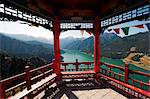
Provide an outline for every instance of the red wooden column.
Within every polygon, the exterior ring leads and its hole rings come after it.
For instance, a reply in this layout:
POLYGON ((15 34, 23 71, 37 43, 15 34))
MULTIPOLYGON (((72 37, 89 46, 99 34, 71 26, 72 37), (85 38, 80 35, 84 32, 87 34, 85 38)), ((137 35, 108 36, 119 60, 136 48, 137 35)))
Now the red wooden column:
POLYGON ((100 70, 100 64, 99 66, 100 62, 100 25, 99 16, 95 16, 94 21, 94 70, 96 74, 95 76, 98 81, 99 77, 97 74, 100 70))
MULTIPOLYGON (((4 99, 4 95, 5 93, 4 93, 4 87, 3 84, 0 82, 0 99, 4 99)), ((0 80, 1 81, 1 80, 0 80)))
POLYGON ((61 80, 61 76, 60 61, 60 44, 59 40, 60 30, 59 17, 58 16, 54 16, 53 30, 54 38, 54 72, 56 73, 57 77, 57 81, 61 80))

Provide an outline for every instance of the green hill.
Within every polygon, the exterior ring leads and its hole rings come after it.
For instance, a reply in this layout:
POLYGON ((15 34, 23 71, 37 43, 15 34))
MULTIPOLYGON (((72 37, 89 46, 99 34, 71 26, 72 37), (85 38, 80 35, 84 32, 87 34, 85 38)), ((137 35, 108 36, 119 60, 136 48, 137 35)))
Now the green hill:
POLYGON ((48 49, 48 47, 44 47, 46 46, 41 44, 43 43, 39 44, 41 43, 37 44, 33 44, 31 43, 18 40, 8 37, 2 34, 0 34, 0 40, 1 42, 0 47, 0 51, 3 52, 7 53, 9 55, 20 57, 26 58, 36 56, 43 58, 47 60, 51 61, 53 57, 53 49, 50 44, 48 49))
MULTIPOLYGON (((128 36, 122 38, 113 33, 105 33, 100 35, 100 43, 101 53, 101 57, 118 58, 123 58, 127 56, 129 52, 132 47, 136 47, 136 50, 139 52, 147 54, 150 54, 150 50, 149 45, 150 47, 149 40, 150 34, 149 32, 145 32, 143 33, 139 33, 134 35, 128 36)), ((93 47, 94 49, 93 42, 94 40, 93 36, 91 37, 86 39, 82 41, 83 40, 78 40, 70 43, 64 48, 71 50, 77 50, 87 53, 91 53, 92 55, 93 51, 93 47)))

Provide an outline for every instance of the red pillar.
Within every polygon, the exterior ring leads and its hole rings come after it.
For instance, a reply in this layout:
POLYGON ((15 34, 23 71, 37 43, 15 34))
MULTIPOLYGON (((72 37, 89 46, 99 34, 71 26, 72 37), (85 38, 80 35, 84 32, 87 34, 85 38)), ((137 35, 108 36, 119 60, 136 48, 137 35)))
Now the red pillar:
POLYGON ((58 82, 60 79, 61 81, 61 76, 60 61, 60 44, 59 40, 60 30, 59 17, 58 16, 54 16, 53 30, 54 38, 54 72, 56 73, 58 82))
MULTIPOLYGON (((3 84, 0 82, 0 99, 4 99, 4 95, 5 93, 4 93, 4 87, 3 84)), ((1 81, 1 80, 0 80, 1 81)))
POLYGON ((100 64, 99 66, 100 62, 100 24, 99 17, 97 16, 95 16, 94 21, 94 70, 96 74, 95 76, 98 81, 99 77, 97 74, 100 70, 100 64))

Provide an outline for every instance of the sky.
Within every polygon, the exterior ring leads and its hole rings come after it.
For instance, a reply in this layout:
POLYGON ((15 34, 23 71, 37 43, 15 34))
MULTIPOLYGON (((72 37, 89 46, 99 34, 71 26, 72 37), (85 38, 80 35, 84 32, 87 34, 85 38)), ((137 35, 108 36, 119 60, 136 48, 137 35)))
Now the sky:
MULTIPOLYGON (((0 21, 0 33, 15 34, 25 34, 29 36, 37 37, 41 37, 47 39, 51 39, 53 38, 53 34, 52 31, 50 31, 40 26, 39 27, 31 26, 30 26, 26 24, 21 24, 21 22, 20 21, 14 22, 0 21)), ((83 37, 80 32, 80 30, 69 30, 64 32, 63 31, 60 35, 60 38, 70 37, 71 36, 77 38, 83 38, 81 37, 87 38, 92 36, 87 33, 85 31, 83 37)), ((135 25, 147 23, 150 23, 150 21, 133 21, 131 22, 125 23, 118 25, 107 28, 110 29, 111 27, 111 29, 119 27, 123 27, 135 25)), ((140 32, 148 31, 147 27, 144 24, 144 29, 140 29, 132 27, 129 31, 129 35, 132 35, 137 33, 140 32)), ((125 36, 122 30, 121 29, 119 36, 123 37, 125 36)), ((106 29, 105 32, 108 32, 106 29)))

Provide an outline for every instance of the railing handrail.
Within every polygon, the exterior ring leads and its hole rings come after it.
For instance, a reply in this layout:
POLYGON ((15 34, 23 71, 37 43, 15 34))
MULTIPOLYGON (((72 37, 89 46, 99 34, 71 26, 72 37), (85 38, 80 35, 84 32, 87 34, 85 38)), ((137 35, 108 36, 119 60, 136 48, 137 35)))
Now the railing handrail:
POLYGON ((25 85, 29 91, 30 87, 31 89, 32 81, 33 83, 35 79, 38 79, 39 82, 39 78, 41 80, 42 78, 47 76, 53 72, 53 68, 52 67, 53 63, 51 63, 46 65, 33 69, 31 71, 29 66, 26 66, 25 72, 21 73, 11 77, 1 80, 0 79, 0 84, 3 86, 0 86, 4 88, 2 88, 5 94, 5 92, 8 92, 15 89, 16 88, 20 87, 25 85), (17 80, 20 81, 21 78, 21 82, 18 82, 19 83, 15 85, 11 85, 10 87, 10 84, 12 84, 12 82, 17 80), (36 72, 39 72, 37 71, 41 71, 41 73, 37 75, 34 76, 33 74, 36 72), (50 66, 50 70, 49 68, 50 66), (9 84, 9 87, 8 86, 9 84))
POLYGON ((19 78, 21 78, 25 76, 25 72, 18 74, 14 76, 1 80, 0 82, 4 84, 13 80, 15 80, 19 78))
POLYGON ((134 82, 135 84, 135 82, 138 83, 139 83, 140 87, 138 88, 143 89, 143 86, 147 86, 150 87, 150 83, 149 82, 145 82, 129 77, 130 72, 132 74, 133 73, 148 77, 150 77, 150 75, 146 73, 138 71, 133 70, 129 70, 128 65, 129 64, 126 64, 122 67, 121 68, 123 71, 123 75, 122 73, 121 75, 115 72, 110 70, 112 69, 110 68, 114 68, 121 69, 119 68, 121 67, 112 64, 101 62, 100 66, 101 65, 104 65, 108 67, 108 70, 103 68, 100 69, 102 70, 98 73, 103 74, 107 76, 118 80, 126 83, 129 84, 129 80, 131 80, 131 84, 129 85, 135 86, 134 82), (118 76, 118 78, 114 78, 116 77, 112 74, 114 74, 118 76), (122 74, 122 76, 124 80, 121 80, 120 78, 122 74))
POLYGON ((51 64, 44 65, 40 67, 30 70, 31 73, 35 72, 42 69, 46 68, 53 65, 53 63, 49 63, 51 64))
MULTIPOLYGON (((28 66, 27 71, 17 75, 10 77, 0 81, 0 82, 4 87, 5 92, 10 91, 15 88, 17 88, 17 87, 28 83, 29 85, 30 87, 31 86, 32 83, 31 82, 37 79, 45 77, 45 75, 48 76, 46 75, 50 73, 54 70, 53 69, 52 67, 53 63, 51 63, 46 65, 30 70, 28 66), (5 89, 6 86, 10 83, 15 80, 17 80, 18 79, 23 79, 23 82, 21 82, 18 84, 10 88, 5 89), (37 71, 41 71, 40 74, 35 76, 33 74, 37 71), (28 72, 30 77, 28 78, 26 78, 28 72), (30 82, 27 81, 30 80, 30 82), (49 68, 50 66, 50 70, 49 68)), ((124 79, 126 78, 128 79, 122 82, 128 83, 129 78, 133 83, 132 85, 134 86, 134 82, 136 82, 140 84, 140 86, 141 90, 143 85, 146 86, 150 86, 150 84, 148 83, 147 83, 134 79, 127 77, 129 76, 128 73, 134 73, 148 77, 150 77, 150 74, 149 74, 142 72, 133 70, 129 70, 128 65, 129 64, 125 64, 125 66, 119 66, 107 63, 101 62, 100 61, 100 66, 104 65, 108 67, 108 70, 102 68, 100 69, 104 71, 98 73, 102 74, 100 73, 105 74, 107 72, 112 74, 115 75, 117 75, 121 77, 124 77, 124 79), (117 69, 123 70, 124 73, 122 74, 120 74, 116 72, 111 71, 111 68, 119 68, 117 69), (126 70, 129 72, 125 73, 125 71, 126 70)), ((76 66, 83 64, 86 65, 90 65, 94 63, 95 62, 81 62, 75 61, 77 62, 62 62, 60 63, 64 66, 70 65, 68 64, 74 64, 72 65, 76 66)), ((112 78, 115 76, 112 77, 110 76, 113 80, 114 79, 116 78, 112 78)), ((30 88, 29 86, 29 90, 30 88)), ((75 69, 76 71, 76 68, 75 69)), ((85 69, 84 70, 85 72, 85 69)))
MULTIPOLYGON (((20 77, 25 75, 25 72, 18 74, 8 78, 4 79, 0 81, 2 83, 7 82, 11 80, 15 80, 19 78, 20 78, 20 77)), ((49 66, 53 65, 53 63, 52 63, 45 65, 31 70, 30 71, 31 73, 35 72, 41 69, 46 68, 49 66)))
POLYGON ((91 64, 95 62, 61 62, 62 66, 64 64, 68 65, 66 64, 77 64, 75 63, 82 64, 91 64))
POLYGON ((103 62, 100 62, 100 65, 107 65, 108 67, 117 68, 123 70, 124 70, 124 67, 121 67, 117 65, 107 63, 103 62))
MULTIPOLYGON (((112 64, 101 62, 100 61, 101 64, 99 65, 107 65, 109 67, 113 68, 117 68, 123 70, 126 68, 122 67, 112 64)), ((138 71, 134 70, 130 70, 129 68, 129 73, 134 73, 145 76, 150 77, 150 74, 138 71)))

